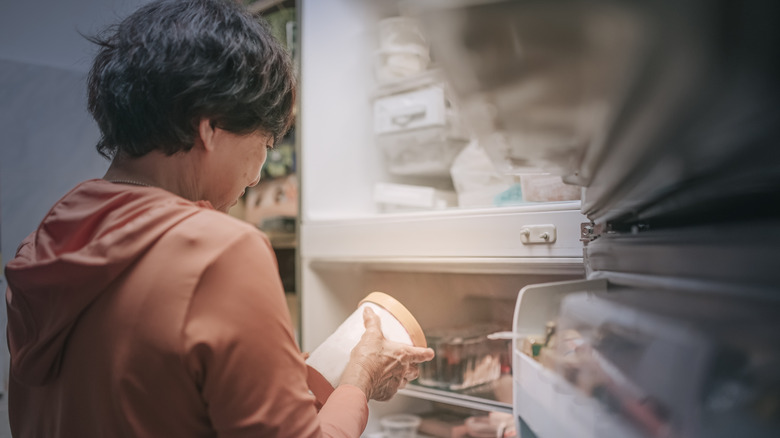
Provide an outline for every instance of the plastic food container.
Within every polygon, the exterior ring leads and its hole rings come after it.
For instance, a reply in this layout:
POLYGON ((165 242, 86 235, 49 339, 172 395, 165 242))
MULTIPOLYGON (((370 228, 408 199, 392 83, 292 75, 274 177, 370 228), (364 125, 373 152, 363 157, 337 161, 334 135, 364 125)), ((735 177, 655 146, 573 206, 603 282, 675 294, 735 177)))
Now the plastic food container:
POLYGON ((444 87, 437 85, 391 95, 379 98, 374 102, 374 129, 377 134, 384 134, 431 126, 444 126, 453 123, 450 106, 446 97, 444 87))
POLYGON ((384 153, 388 171, 396 175, 413 176, 449 176, 450 167, 458 154, 468 143, 468 137, 457 111, 447 97, 444 85, 439 84, 383 97, 374 102, 374 129, 377 136, 377 143, 384 153))
POLYGON ((506 413, 492 412, 488 415, 480 416, 474 416, 470 417, 465 420, 465 425, 468 432, 468 437, 473 438, 491 438, 504 437, 507 430, 513 426, 513 415, 506 413))
POLYGON ((427 70, 430 60, 429 46, 421 32, 417 21, 409 17, 392 17, 379 21, 379 49, 376 53, 375 65, 377 80, 381 83, 393 82, 417 75, 427 70))
POLYGON ((448 176, 453 162, 460 151, 469 143, 465 139, 454 138, 449 135, 446 127, 435 126, 379 136, 377 140, 379 147, 382 149, 388 171, 396 175, 413 176, 448 176))
POLYGON ((520 175, 522 196, 525 201, 534 202, 549 202, 573 200, 579 200, 581 197, 581 192, 582 188, 580 186, 565 184, 559 175, 543 173, 541 174, 524 174, 520 175))
POLYGON ((375 54, 375 72, 377 80, 383 84, 394 82, 418 75, 426 71, 430 63, 429 52, 415 49, 380 49, 375 54))
POLYGON ((501 374, 501 368, 502 356, 506 356, 508 340, 492 340, 487 338, 488 334, 499 331, 499 326, 484 324, 470 327, 434 330, 429 331, 426 337, 429 346, 435 351, 436 355, 432 361, 420 364, 420 376, 417 383, 427 386, 442 388, 450 390, 462 390, 497 380, 501 374))
POLYGON ((379 40, 379 44, 382 49, 403 49, 428 50, 428 44, 420 29, 418 21, 410 17, 397 16, 384 19, 378 22, 379 40))
POLYGON ((427 343, 421 327, 412 314, 399 302, 391 296, 381 292, 372 292, 360 302, 357 309, 319 346, 314 350, 306 361, 308 368, 308 377, 307 381, 309 388, 320 403, 324 403, 336 387, 347 364, 352 350, 359 341, 365 331, 363 312, 366 307, 370 307, 381 319, 382 331, 386 339, 410 345, 426 347, 427 343))
POLYGON ((408 414, 398 414, 384 417, 380 420, 380 424, 386 438, 415 438, 417 435, 417 431, 421 422, 421 418, 419 416, 408 414))
POLYGON ((374 200, 379 206, 381 211, 388 212, 417 211, 446 209, 457 205, 457 194, 453 191, 449 191, 439 190, 432 187, 389 183, 377 183, 374 188, 374 200))

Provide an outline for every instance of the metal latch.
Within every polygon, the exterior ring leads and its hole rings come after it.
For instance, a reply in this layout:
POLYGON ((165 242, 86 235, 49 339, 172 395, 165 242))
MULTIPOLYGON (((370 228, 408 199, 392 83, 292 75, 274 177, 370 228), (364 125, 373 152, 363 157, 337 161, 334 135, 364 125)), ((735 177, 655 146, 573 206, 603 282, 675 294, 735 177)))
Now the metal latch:
POLYGON ((524 244, 548 244, 553 243, 557 240, 556 226, 548 223, 543 225, 533 225, 523 226, 520 231, 521 241, 524 244))

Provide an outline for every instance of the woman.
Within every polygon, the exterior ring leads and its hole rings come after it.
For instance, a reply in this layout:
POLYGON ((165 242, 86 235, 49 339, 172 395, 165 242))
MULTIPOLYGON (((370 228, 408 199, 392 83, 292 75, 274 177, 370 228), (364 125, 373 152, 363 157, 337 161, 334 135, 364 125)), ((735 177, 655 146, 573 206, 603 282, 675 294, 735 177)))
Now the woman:
POLYGON ((248 188, 257 184, 267 151, 290 127, 295 94, 291 61, 266 29, 229 0, 163 0, 149 3, 95 40, 100 46, 88 80, 88 107, 102 132, 97 151, 112 160, 104 178, 82 182, 57 202, 7 265, 8 336, 12 362, 8 412, 14 437, 272 437, 359 436, 366 425, 369 399, 387 400, 407 381, 417 377, 417 363, 433 358, 433 350, 396 344, 383 339, 378 315, 365 313, 366 333, 354 351, 339 385, 319 411, 306 385, 307 370, 295 341, 274 256, 267 238, 253 227, 224 214, 248 188))

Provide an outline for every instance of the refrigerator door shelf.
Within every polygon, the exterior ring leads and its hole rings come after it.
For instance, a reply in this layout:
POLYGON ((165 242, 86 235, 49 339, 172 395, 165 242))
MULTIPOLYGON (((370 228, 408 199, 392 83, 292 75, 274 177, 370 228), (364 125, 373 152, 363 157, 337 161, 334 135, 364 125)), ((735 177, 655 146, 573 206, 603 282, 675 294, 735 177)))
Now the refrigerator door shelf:
POLYGON ((514 413, 538 436, 548 438, 577 436, 594 437, 728 437, 736 429, 757 437, 776 436, 776 422, 761 411, 762 401, 775 397, 776 367, 780 357, 775 347, 780 341, 780 314, 774 299, 744 299, 740 290, 719 294, 657 286, 620 286, 602 279, 530 285, 522 289, 516 303, 513 328, 514 413), (550 343, 538 341, 529 349, 530 339, 545 339, 540 335, 553 326, 554 335, 550 343))
POLYGON ((520 430, 519 418, 523 420, 534 433, 541 437, 550 438, 574 436, 588 438, 638 438, 642 436, 623 419, 609 412, 596 401, 582 394, 559 374, 544 367, 538 362, 522 352, 520 346, 523 338, 544 332, 546 322, 557 318, 560 305, 567 295, 584 291, 607 291, 607 280, 597 279, 526 286, 519 293, 515 309, 513 328, 515 342, 513 347, 514 413, 520 430))

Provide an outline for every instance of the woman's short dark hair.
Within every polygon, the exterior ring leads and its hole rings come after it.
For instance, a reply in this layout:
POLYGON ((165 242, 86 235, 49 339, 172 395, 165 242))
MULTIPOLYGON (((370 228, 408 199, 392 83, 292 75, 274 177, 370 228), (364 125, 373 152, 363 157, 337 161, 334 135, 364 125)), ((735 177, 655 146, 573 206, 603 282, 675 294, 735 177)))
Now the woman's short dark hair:
POLYGON ((270 132, 278 142, 292 124, 295 95, 295 78, 289 55, 263 24, 231 0, 157 0, 146 4, 124 20, 89 39, 100 46, 88 77, 88 107, 102 133, 96 150, 109 159, 121 152, 137 158, 156 148, 168 155, 192 149, 200 118, 209 118, 217 127, 238 134, 246 134, 260 130, 270 132))

